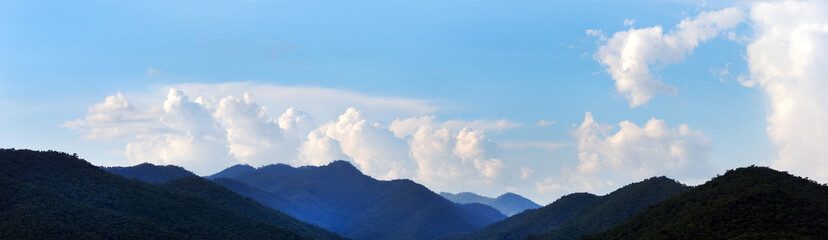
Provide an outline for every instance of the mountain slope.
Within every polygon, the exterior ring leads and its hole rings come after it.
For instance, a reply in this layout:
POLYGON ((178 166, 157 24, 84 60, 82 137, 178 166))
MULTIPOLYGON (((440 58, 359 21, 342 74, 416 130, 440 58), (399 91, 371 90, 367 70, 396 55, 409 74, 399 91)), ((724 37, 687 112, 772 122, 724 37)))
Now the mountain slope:
POLYGON ((285 227, 301 235, 310 237, 314 239, 345 239, 338 235, 321 228, 298 220, 259 203, 251 199, 242 196, 215 183, 200 177, 192 176, 174 180, 162 184, 162 186, 188 193, 193 194, 214 204, 244 215, 268 224, 285 227))
POLYGON ((749 167, 733 170, 691 190, 654 205, 628 221, 587 239, 825 239, 825 231, 828 227, 828 186, 763 167, 749 167))
POLYGON ((310 166, 295 168, 283 164, 269 165, 252 172, 244 173, 230 179, 218 178, 216 182, 242 195, 250 197, 296 218, 355 239, 431 239, 454 232, 471 232, 495 221, 498 217, 492 215, 493 209, 479 211, 480 206, 474 210, 462 207, 439 196, 421 185, 409 180, 379 181, 363 174, 347 161, 335 161, 325 166, 315 167, 310 166))
POLYGON ((181 167, 172 165, 159 166, 148 163, 143 163, 138 165, 129 167, 105 167, 104 170, 111 173, 130 179, 138 179, 145 182, 152 183, 160 183, 191 176, 197 176, 194 174, 181 167))
POLYGON ((227 178, 232 178, 237 176, 241 174, 252 172, 256 170, 254 167, 244 164, 237 164, 221 171, 215 174, 211 175, 207 177, 208 179, 227 178))
POLYGON ((441 192, 440 195, 450 201, 462 204, 471 203, 479 203, 491 206, 507 216, 511 216, 529 209, 541 208, 541 206, 534 202, 519 195, 510 192, 502 195, 496 198, 487 197, 468 192, 463 192, 456 194, 441 192))
POLYGON ((630 184, 597 199, 589 204, 562 223, 555 229, 540 236, 532 237, 535 239, 576 239, 588 234, 592 234, 606 230, 630 218, 636 214, 642 211, 647 207, 677 194, 687 191, 691 188, 674 180, 661 176, 663 177, 655 177, 639 182, 630 184))
POLYGON ((548 232, 554 229, 564 221, 599 197, 588 193, 576 193, 564 196, 552 203, 544 207, 537 209, 529 209, 506 219, 495 223, 469 234, 464 234, 444 237, 444 239, 466 239, 470 240, 477 239, 523 239, 529 236, 548 232))
POLYGON ((0 191, 3 196, 0 200, 0 238, 7 239, 32 238, 125 239, 143 238, 186 239, 307 239, 287 229, 262 222, 209 203, 199 198, 135 180, 131 180, 109 173, 74 156, 52 151, 43 152, 26 150, 0 149, 0 191))

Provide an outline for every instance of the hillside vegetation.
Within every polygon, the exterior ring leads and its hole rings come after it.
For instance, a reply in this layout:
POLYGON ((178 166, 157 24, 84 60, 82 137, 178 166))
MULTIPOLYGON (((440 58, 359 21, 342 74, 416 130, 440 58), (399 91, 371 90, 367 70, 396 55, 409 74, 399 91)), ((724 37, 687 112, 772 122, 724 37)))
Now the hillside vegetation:
POLYGON ((584 239, 817 239, 826 239, 828 226, 828 186, 818 184, 812 181, 764 167, 752 167, 730 170, 723 175, 693 189, 652 206, 630 220, 602 233, 588 237, 584 239))

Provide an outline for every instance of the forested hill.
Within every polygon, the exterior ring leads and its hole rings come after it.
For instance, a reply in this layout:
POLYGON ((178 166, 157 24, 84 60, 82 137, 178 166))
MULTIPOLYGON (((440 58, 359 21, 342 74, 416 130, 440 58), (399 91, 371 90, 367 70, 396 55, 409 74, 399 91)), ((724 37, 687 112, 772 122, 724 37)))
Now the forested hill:
POLYGON ((540 236, 533 237, 533 239, 577 239, 586 235, 601 232, 627 220, 651 205, 688 190, 692 188, 663 176, 661 177, 655 177, 639 182, 630 184, 608 194, 600 197, 583 208, 562 223, 555 229, 540 236))
POLYGON ((531 235, 535 235, 545 233, 553 230, 566 220, 592 202, 600 197, 587 193, 574 193, 562 197, 554 202, 548 205, 538 209, 530 209, 498 222, 485 227, 472 233, 448 236, 441 238, 446 240, 455 239, 457 240, 496 239, 508 240, 506 239, 518 240, 523 239, 531 235))
POLYGON ((285 214, 263 205, 249 198, 244 197, 213 182, 200 177, 192 176, 173 180, 160 185, 186 193, 193 194, 214 204, 263 222, 273 225, 285 227, 301 235, 320 240, 335 239, 344 239, 344 238, 332 232, 326 230, 320 227, 303 222, 285 214))
POLYGON ((127 179, 107 172, 75 156, 53 151, 41 151, 0 149, 0 228, 0 239, 146 239, 150 238, 163 239, 309 239, 283 227, 266 223, 211 203, 198 197, 136 180, 127 179))
POLYGON ((159 166, 148 163, 143 163, 138 165, 129 167, 104 167, 105 171, 131 179, 138 179, 145 182, 154 183, 160 183, 191 176, 196 176, 195 174, 181 167, 172 165, 159 166))
POLYGON ((723 175, 693 189, 652 206, 628 221, 618 225, 609 230, 584 239, 826 239, 828 226, 828 186, 768 168, 754 166, 729 171, 723 175))

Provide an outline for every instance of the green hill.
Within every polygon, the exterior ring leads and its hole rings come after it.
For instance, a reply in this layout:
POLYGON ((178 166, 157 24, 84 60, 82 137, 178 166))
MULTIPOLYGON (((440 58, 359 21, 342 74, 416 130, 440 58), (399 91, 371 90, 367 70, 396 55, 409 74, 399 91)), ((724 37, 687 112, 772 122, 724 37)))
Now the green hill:
POLYGON ((812 181, 764 167, 751 167, 731 171, 691 190, 673 197, 648 208, 628 221, 618 225, 609 230, 584 239, 826 239, 828 226, 828 186, 818 184, 812 181))
POLYGON ((690 189, 690 187, 684 185, 674 180, 661 176, 663 177, 655 177, 639 182, 630 184, 615 191, 607 195, 602 196, 589 204, 559 225, 556 229, 542 235, 530 237, 533 239, 576 239, 586 235, 601 232, 627 220, 647 207, 663 200, 690 189))
POLYGON ((244 215, 192 195, 136 180, 131 180, 109 173, 74 156, 54 151, 41 151, 0 149, 0 228, 0 239, 145 239, 149 238, 166 239, 309 239, 281 226, 276 226, 244 215))

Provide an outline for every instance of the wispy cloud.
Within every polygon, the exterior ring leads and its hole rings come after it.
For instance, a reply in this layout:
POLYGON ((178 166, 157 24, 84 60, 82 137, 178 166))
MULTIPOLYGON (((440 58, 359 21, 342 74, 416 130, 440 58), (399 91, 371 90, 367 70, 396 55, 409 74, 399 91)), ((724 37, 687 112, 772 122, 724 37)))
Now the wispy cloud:
POLYGON ((154 76, 159 75, 163 72, 162 71, 161 69, 149 68, 147 68, 146 71, 146 75, 150 76, 154 76))

